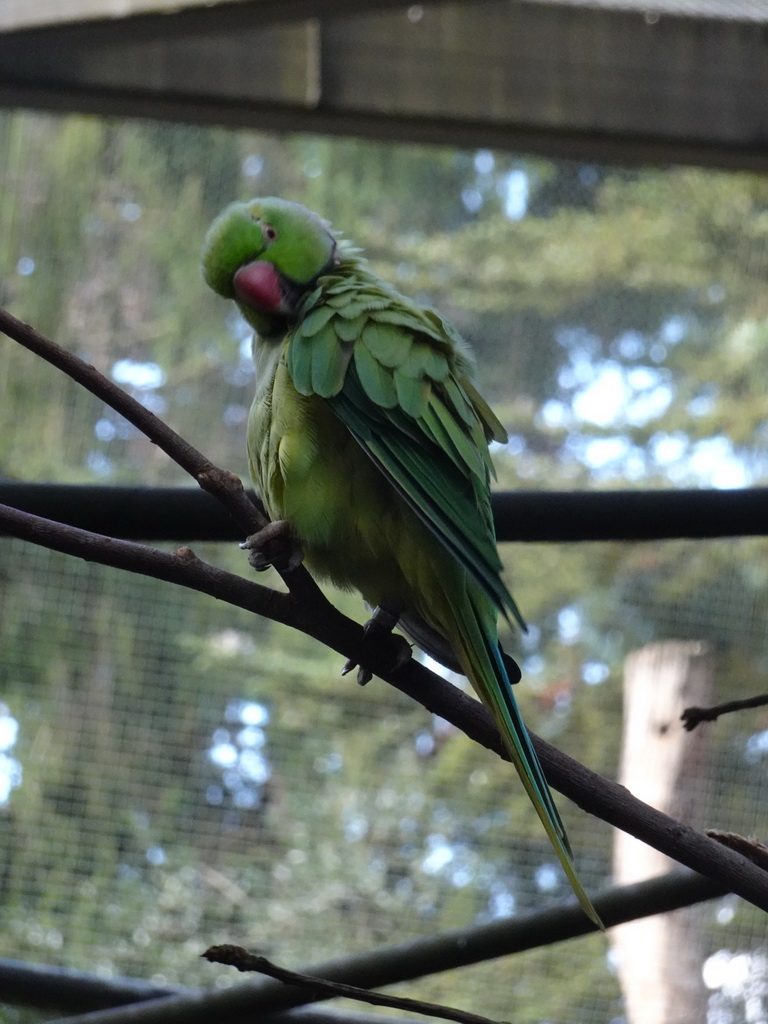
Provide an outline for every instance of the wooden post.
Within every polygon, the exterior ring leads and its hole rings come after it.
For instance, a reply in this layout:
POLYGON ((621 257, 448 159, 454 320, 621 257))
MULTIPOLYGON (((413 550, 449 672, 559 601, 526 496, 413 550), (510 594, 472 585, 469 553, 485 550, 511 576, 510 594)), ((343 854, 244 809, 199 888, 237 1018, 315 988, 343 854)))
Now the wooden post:
MULTIPOLYGON (((686 733, 679 719, 685 706, 712 704, 714 659, 706 644, 698 642, 668 641, 647 646, 627 656, 624 674, 624 727, 619 782, 644 801, 687 824, 702 825, 701 802, 707 779, 707 726, 686 733)), ((699 1024, 706 1020, 707 994, 701 975, 703 958, 698 927, 700 908, 692 908, 623 925, 611 932, 629 1024, 699 1024)), ((614 870, 616 883, 625 884, 657 875, 675 866, 667 857, 623 832, 617 832, 614 847, 614 870)))

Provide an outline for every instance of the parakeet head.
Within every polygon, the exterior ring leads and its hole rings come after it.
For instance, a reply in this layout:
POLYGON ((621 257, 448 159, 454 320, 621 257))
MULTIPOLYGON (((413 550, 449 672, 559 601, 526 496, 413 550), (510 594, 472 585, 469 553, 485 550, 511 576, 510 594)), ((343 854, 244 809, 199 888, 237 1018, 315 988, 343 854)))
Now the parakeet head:
POLYGON ((297 203, 273 197, 230 203, 213 223, 206 236, 202 252, 203 276, 209 286, 220 295, 236 300, 244 315, 261 335, 277 334, 286 321, 290 319, 302 297, 318 276, 333 267, 337 261, 337 241, 327 224, 318 216, 297 203))

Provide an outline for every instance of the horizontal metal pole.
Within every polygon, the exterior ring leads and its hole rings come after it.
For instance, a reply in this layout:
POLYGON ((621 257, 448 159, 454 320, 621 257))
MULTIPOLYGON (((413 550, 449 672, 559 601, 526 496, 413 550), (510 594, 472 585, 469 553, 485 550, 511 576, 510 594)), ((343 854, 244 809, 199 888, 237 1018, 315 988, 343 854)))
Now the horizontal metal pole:
MULTIPOLYGON (((768 535, 768 487, 737 490, 564 491, 508 491, 495 493, 492 498, 498 540, 515 542, 646 541, 683 538, 700 539, 768 535)), ((152 541, 241 541, 241 533, 215 498, 195 487, 147 487, 19 483, 0 480, 0 503, 49 519, 121 539, 152 541)))
MULTIPOLYGON (((139 978, 125 977, 105 978, 88 972, 17 960, 0 958, 0 1001, 8 1005, 31 1007, 40 1010, 53 1010, 77 1013, 108 1009, 171 996, 192 996, 203 993, 202 989, 185 986, 170 986, 158 985, 139 978)), ((382 1016, 371 1013, 344 1011, 311 1006, 272 1016, 272 1024, 381 1024, 382 1016)), ((387 1016, 387 1024, 411 1024, 410 1020, 387 1016)))

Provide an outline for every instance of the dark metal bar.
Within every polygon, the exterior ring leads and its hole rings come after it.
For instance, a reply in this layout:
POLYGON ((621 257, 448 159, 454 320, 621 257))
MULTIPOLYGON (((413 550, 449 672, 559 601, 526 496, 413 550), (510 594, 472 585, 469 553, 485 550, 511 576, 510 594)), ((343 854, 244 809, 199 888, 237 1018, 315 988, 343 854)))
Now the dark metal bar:
POLYGON ((35 484, 0 482, 0 503, 49 519, 94 532, 122 539, 153 541, 242 541, 242 533, 218 500, 195 486, 183 487, 142 487, 86 485, 35 484))
MULTIPOLYGON (((698 539, 768 535, 768 487, 737 490, 684 490, 581 492, 500 492, 493 495, 493 506, 499 541, 525 542, 642 541, 683 538, 698 539)), ((196 541, 237 541, 242 539, 240 531, 214 497, 194 487, 130 487, 17 483, 0 481, 0 502, 42 517, 122 539, 189 542, 196 541)))
POLYGON ((129 1004, 150 999, 184 994, 189 995, 198 990, 183 986, 160 986, 141 979, 125 977, 104 978, 88 972, 10 959, 0 959, 0 1002, 11 1005, 75 1012, 83 1012, 129 1004))
POLYGON ((768 487, 735 490, 693 490, 534 492, 501 492, 492 496, 499 540, 538 541, 643 541, 682 538, 702 539, 719 537, 762 536, 768 534, 768 487))
MULTIPOLYGON (((0 959, 0 1001, 8 1005, 23 1006, 41 1010, 52 1009, 74 1013, 113 1008, 153 999, 175 996, 191 997, 204 990, 185 986, 160 986, 139 978, 125 977, 104 978, 88 972, 8 959, 0 959)), ((344 1011, 311 1007, 272 1017, 273 1024, 381 1024, 381 1016, 372 1013, 344 1011)), ((388 1024, 416 1024, 408 1019, 387 1017, 388 1024)))

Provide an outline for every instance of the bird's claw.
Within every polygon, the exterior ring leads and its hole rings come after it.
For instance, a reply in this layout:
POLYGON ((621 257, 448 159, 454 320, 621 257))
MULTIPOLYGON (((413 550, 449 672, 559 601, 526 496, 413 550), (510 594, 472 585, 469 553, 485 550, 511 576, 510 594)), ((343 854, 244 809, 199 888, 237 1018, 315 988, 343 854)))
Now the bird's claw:
POLYGON ((240 546, 248 552, 249 565, 257 571, 262 572, 272 566, 281 571, 289 571, 298 567, 303 562, 303 551, 286 520, 277 520, 267 524, 264 528, 249 536, 240 546))
MULTIPOLYGON (((398 615, 378 605, 364 627, 363 647, 373 649, 379 647, 385 639, 388 644, 387 654, 391 661, 392 670, 399 669, 411 659, 411 646, 405 638, 391 633, 398 621, 398 615)), ((365 686, 373 677, 372 671, 353 659, 347 659, 340 674, 345 675, 357 668, 357 681, 360 686, 365 686)))

